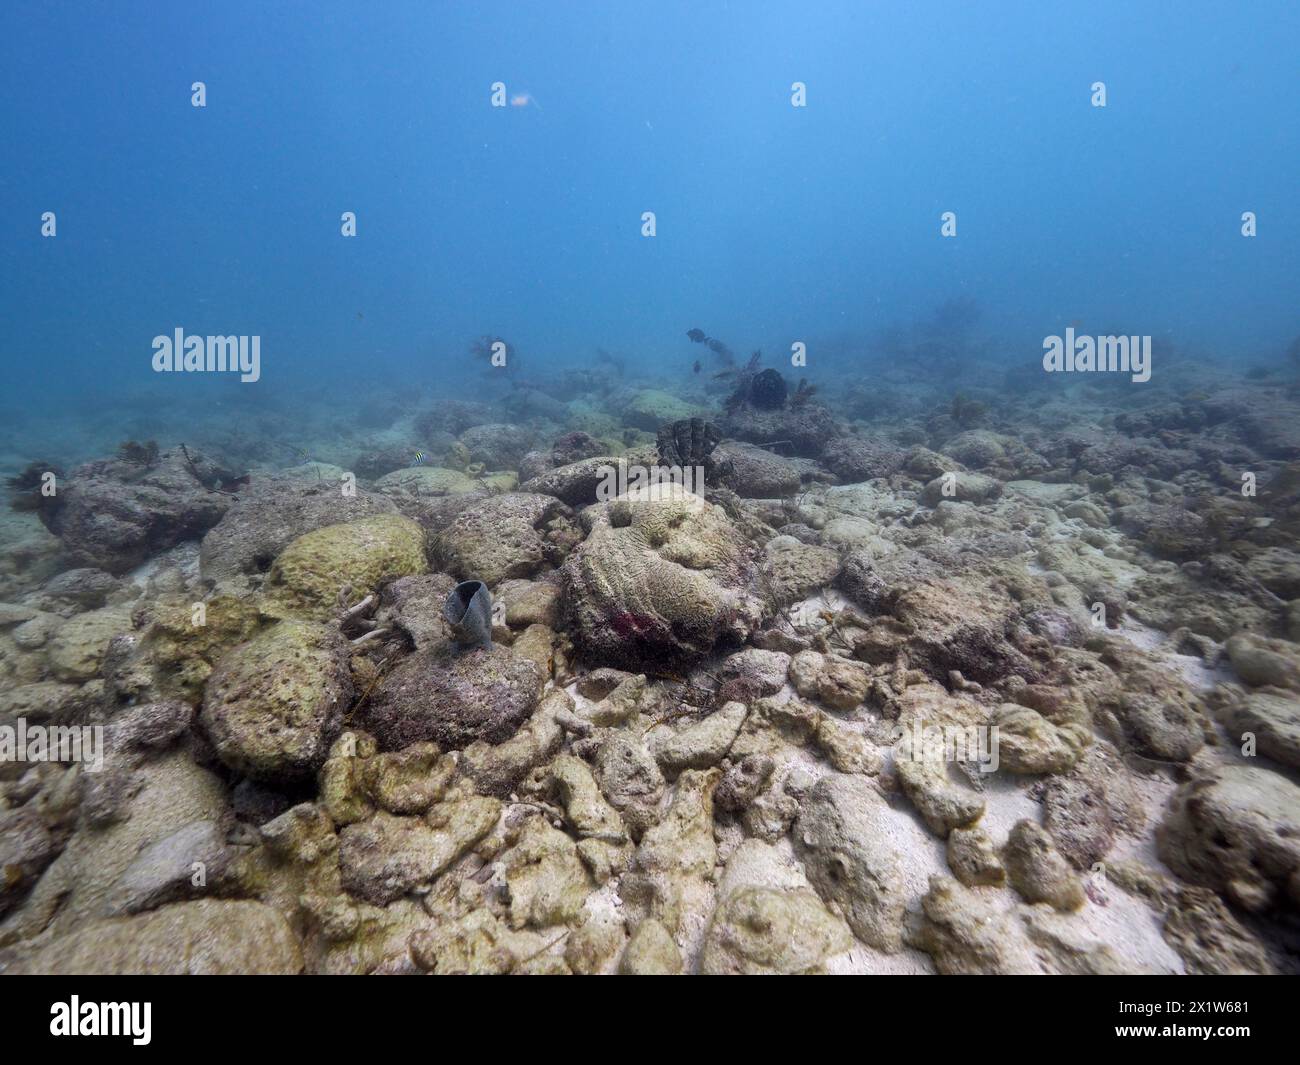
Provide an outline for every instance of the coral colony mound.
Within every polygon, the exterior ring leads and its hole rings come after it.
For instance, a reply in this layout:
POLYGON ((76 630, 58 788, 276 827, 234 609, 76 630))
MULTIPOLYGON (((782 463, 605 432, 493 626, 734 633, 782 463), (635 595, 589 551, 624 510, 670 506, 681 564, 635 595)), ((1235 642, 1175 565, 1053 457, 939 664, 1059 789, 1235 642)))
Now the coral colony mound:
POLYGON ((0 541, 0 968, 7 972, 514 973, 1294 973, 1300 937, 1300 390, 1292 369, 1246 373, 1174 358, 1149 380, 1150 351, 1101 352, 1123 375, 1039 372, 1040 385, 962 390, 897 359, 830 389, 692 329, 680 342, 683 374, 638 379, 614 356, 465 400, 374 388, 242 423, 194 414, 143 441, 94 438, 34 455, 25 436, 5 445, 10 505, 0 541))

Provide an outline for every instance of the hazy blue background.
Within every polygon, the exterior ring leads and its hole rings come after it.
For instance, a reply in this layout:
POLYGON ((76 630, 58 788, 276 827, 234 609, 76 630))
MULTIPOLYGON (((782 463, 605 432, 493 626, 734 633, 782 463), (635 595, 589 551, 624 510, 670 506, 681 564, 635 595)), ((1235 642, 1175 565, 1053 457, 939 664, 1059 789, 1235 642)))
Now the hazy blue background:
POLYGON ((507 336, 531 362, 588 360, 597 344, 653 366, 687 365, 699 353, 682 335, 697 324, 741 351, 811 340, 811 368, 958 293, 976 298, 1009 358, 1037 358, 1042 336, 1080 320, 1081 331, 1168 334, 1186 349, 1255 361, 1275 357, 1299 330, 1300 6, 1293 2, 1044 4, 752 2, 246 3, 5 3, 0 19, 0 356, 9 400, 33 410, 79 391, 111 404, 114 390, 159 384, 150 369, 152 336, 171 331, 261 334, 263 386, 388 378, 423 386, 455 382, 469 338, 488 332, 507 336), (533 95, 539 107, 491 109, 490 84, 533 95), (958 239, 939 238, 943 210, 959 213, 958 239), (1241 211, 1258 212, 1260 237, 1239 236, 1241 211), (342 211, 358 212, 359 237, 339 236, 342 211), (40 238, 40 214, 57 211, 58 238, 40 238), (1089 106, 1092 81, 1107 82, 1109 107, 1089 106), (190 84, 207 82, 207 109, 190 107, 190 84), (808 107, 789 106, 793 81, 808 83, 808 107), (640 237, 644 210, 658 213, 658 237, 640 237))

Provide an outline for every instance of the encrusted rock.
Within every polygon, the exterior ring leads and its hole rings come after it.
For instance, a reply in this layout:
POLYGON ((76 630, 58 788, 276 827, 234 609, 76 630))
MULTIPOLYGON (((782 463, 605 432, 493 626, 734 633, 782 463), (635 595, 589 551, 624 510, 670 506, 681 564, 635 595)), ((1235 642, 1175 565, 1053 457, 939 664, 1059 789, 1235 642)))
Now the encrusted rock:
POLYGON ((896 446, 874 438, 854 436, 843 436, 828 443, 822 458, 823 463, 843 482, 859 482, 881 477, 888 477, 900 470, 906 458, 906 452, 896 446))
POLYGON ((343 883, 350 893, 381 906, 432 880, 487 834, 499 816, 500 804, 494 799, 471 796, 454 798, 434 807, 426 818, 394 816, 380 811, 366 821, 346 826, 340 833, 339 860, 343 883))
POLYGON ((1215 715, 1231 733, 1236 744, 1245 744, 1249 733, 1255 740, 1255 750, 1260 755, 1300 769, 1300 696, 1280 688, 1261 688, 1248 693, 1239 690, 1220 689, 1215 708, 1215 715))
POLYGON ((1069 724, 1057 726, 1032 709, 1004 702, 994 713, 993 723, 998 729, 998 753, 1001 766, 1010 772, 1022 774, 1057 773, 1067 770, 1075 763, 1092 739, 1091 734, 1080 726, 1069 724))
POLYGON ((218 490, 235 476, 196 450, 177 447, 159 453, 149 463, 117 458, 86 463, 59 477, 57 494, 42 500, 37 512, 48 529, 61 539, 74 564, 121 574, 187 539, 197 539, 219 522, 233 501, 231 492, 218 490))
POLYGON ((933 876, 921 907, 921 920, 910 942, 930 954, 939 973, 949 975, 1115 974, 1124 970, 1110 948, 1102 943, 1067 938, 1059 924, 1052 926, 1029 907, 1008 911, 997 908, 987 897, 945 876, 933 876))
POLYGON ((948 836, 946 853, 949 867, 960 882, 969 887, 1001 885, 1005 881, 1006 871, 992 841, 982 828, 977 826, 969 828, 954 828, 948 836))
POLYGON ((769 578, 774 598, 779 605, 786 605, 804 599, 833 584, 840 569, 840 555, 832 549, 802 542, 794 536, 784 535, 772 538, 764 548, 763 567, 769 578))
POLYGON ((1245 683, 1253 687, 1268 686, 1300 691, 1300 651, 1289 641, 1267 639, 1252 634, 1240 633, 1227 640, 1226 651, 1233 668, 1245 683))
POLYGON ((947 500, 963 503, 983 504, 999 499, 1004 488, 1001 482, 987 475, 962 471, 942 474, 928 483, 922 493, 922 502, 929 506, 934 507, 947 500))
POLYGON ((790 665, 790 679, 797 692, 806 698, 818 699, 835 710, 850 711, 861 705, 871 688, 871 675, 861 663, 815 651, 804 651, 794 655, 790 665))
POLYGON ((619 964, 619 973, 626 975, 677 975, 681 973, 683 964, 680 952, 671 935, 661 922, 653 918, 647 918, 638 924, 628 941, 619 964))
POLYGON ((634 856, 630 870, 623 878, 619 889, 626 905, 639 915, 655 917, 673 932, 680 931, 689 915, 705 908, 711 891, 708 881, 713 875, 717 859, 717 849, 713 834, 713 794, 721 774, 716 768, 703 771, 686 770, 679 779, 673 801, 662 821, 647 829, 634 856))
POLYGON ((291 542, 276 558, 266 580, 266 609, 280 616, 298 616, 322 622, 340 611, 340 594, 350 588, 349 598, 357 601, 398 577, 425 572, 428 567, 424 552, 424 533, 418 524, 403 516, 382 514, 343 524, 331 525, 308 532, 291 542))
POLYGON ((565 734, 558 718, 573 713, 573 699, 563 689, 553 689, 542 698, 533 714, 512 737, 496 745, 483 741, 474 742, 461 752, 460 770, 472 780, 480 793, 500 797, 509 795, 533 769, 542 765, 560 749, 565 734))
POLYGON ((779 497, 791 495, 799 489, 801 479, 798 467, 771 451, 743 442, 731 441, 720 445, 712 454, 713 462, 720 467, 722 482, 743 498, 758 499, 779 497))
POLYGON ((242 490, 220 521, 202 539, 199 569, 204 580, 219 586, 229 584, 241 589, 248 578, 261 579, 279 553, 298 537, 317 528, 397 511, 393 502, 360 489, 349 495, 343 495, 339 484, 314 481, 303 482, 284 477, 253 476, 250 486, 242 490))
POLYGON ((213 672, 207 685, 200 721, 222 761, 237 771, 270 782, 300 779, 315 772, 323 762, 353 693, 346 655, 346 642, 335 630, 308 622, 283 621, 225 655, 213 672))
POLYGON ((871 783, 859 776, 828 775, 817 783, 806 798, 794 829, 796 849, 802 858, 810 881, 825 901, 838 905, 856 936, 871 946, 892 953, 901 949, 906 900, 901 879, 901 867, 888 835, 879 829, 889 807, 871 783))
POLYGON ((1057 910, 1070 911, 1080 908, 1086 902, 1083 887, 1077 876, 1056 848, 1051 836, 1040 826, 1023 818, 1012 829, 1003 853, 1008 879, 1023 898, 1032 903, 1047 902, 1057 910))
POLYGON ((1300 788, 1276 772, 1248 765, 1230 765, 1196 776, 1180 787, 1171 800, 1167 816, 1156 832, 1159 856, 1181 877, 1222 892, 1233 902, 1249 911, 1261 911, 1287 897, 1293 907, 1300 904, 1300 788))
POLYGON ((1108 744, 1098 743, 1086 750, 1072 769, 1049 778, 1043 793, 1044 823, 1062 854, 1078 869, 1087 870, 1109 852, 1119 832, 1136 832, 1144 825, 1146 818, 1142 801, 1123 762, 1108 744))
POLYGON ((610 456, 598 455, 581 459, 538 474, 523 482, 520 487, 520 492, 552 496, 573 507, 584 506, 598 502, 598 494, 602 487, 617 482, 620 464, 626 466, 626 461, 610 456))
POLYGON ((569 509, 555 497, 536 493, 512 493, 478 501, 463 509, 433 539, 433 553, 440 566, 461 580, 481 580, 491 585, 506 579, 530 577, 549 566, 558 565, 580 536, 569 509))
POLYGON ((755 840, 747 840, 731 855, 718 887, 719 901, 709 925, 700 958, 700 972, 711 975, 805 974, 820 972, 826 959, 850 948, 854 941, 843 919, 830 913, 798 869, 784 864, 772 846, 755 840))
POLYGON ((751 682, 759 695, 773 695, 780 691, 785 684, 791 659, 789 655, 782 652, 748 648, 726 657, 717 673, 718 679, 722 681, 733 679, 751 682))
POLYGON ((725 757, 738 735, 749 710, 743 703, 732 702, 724 705, 721 709, 677 733, 657 732, 651 736, 651 749, 657 762, 671 777, 685 769, 704 769, 717 764, 725 757))
POLYGON ((529 716, 542 691, 543 679, 536 665, 506 646, 459 652, 445 645, 417 652, 404 659, 381 680, 361 712, 366 725, 385 749, 397 750, 413 742, 432 741, 444 749, 459 749, 479 739, 494 744, 508 739, 529 716))
POLYGON ((509 904, 507 920, 512 929, 543 928, 571 923, 576 920, 593 885, 574 840, 539 817, 530 817, 519 832, 518 841, 500 858, 507 884, 509 904))
POLYGON ((597 780, 610 804, 621 814, 636 838, 658 821, 657 807, 665 789, 664 778, 655 760, 641 739, 627 731, 620 730, 610 732, 598 751, 594 768, 597 780))
POLYGON ((291 975, 301 971, 303 963, 300 947, 285 919, 273 908, 255 901, 204 899, 173 904, 139 916, 93 921, 44 945, 12 971, 66 976, 175 975, 291 975))

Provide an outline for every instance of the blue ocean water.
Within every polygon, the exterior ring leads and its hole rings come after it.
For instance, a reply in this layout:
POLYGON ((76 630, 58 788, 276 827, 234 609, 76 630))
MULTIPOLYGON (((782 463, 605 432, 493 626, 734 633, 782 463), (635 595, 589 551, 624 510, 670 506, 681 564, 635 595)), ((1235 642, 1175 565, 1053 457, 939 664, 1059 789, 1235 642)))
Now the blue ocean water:
POLYGON ((161 379, 151 368, 152 338, 173 332, 261 336, 261 381, 245 390, 353 389, 381 383, 436 392, 477 388, 468 342, 479 335, 505 336, 534 373, 590 362, 601 347, 648 374, 682 375, 700 353, 683 335, 698 325, 740 351, 786 352, 796 339, 809 345, 808 375, 827 384, 868 375, 892 350, 879 339, 953 301, 977 308, 988 360, 1035 368, 1043 336, 1067 327, 1151 335, 1203 357, 1250 363, 1280 359, 1296 332, 1300 250, 1296 181, 1300 168, 1300 9, 1291 2, 1147 4, 769 2, 557 3, 236 3, 6 5, 0 16, 0 359, 11 418, 158 394, 175 403, 240 392, 196 374, 161 379), (1258 236, 1241 235, 1243 212, 1256 214, 1258 236), (941 236, 943 212, 956 214, 956 237, 941 236), (341 235, 342 213, 355 212, 356 237, 341 235), (42 237, 43 213, 54 212, 58 235, 42 237), (205 85, 206 107, 192 106, 193 83, 205 85), (656 235, 643 236, 643 212, 655 213, 656 235), (493 84, 504 84, 507 106, 492 106, 493 84), (806 86, 806 106, 792 106, 795 82, 806 86), (1094 106, 1095 82, 1105 83, 1106 106, 1094 106))

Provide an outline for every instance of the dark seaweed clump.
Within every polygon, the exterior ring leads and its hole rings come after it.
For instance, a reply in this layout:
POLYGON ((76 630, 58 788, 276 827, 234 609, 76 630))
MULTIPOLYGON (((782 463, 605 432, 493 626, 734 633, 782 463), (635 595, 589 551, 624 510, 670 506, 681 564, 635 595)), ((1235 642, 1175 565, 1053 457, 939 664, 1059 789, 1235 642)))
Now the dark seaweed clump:
POLYGON ((964 428, 969 428, 979 425, 987 418, 988 408, 986 404, 979 400, 971 398, 959 392, 953 396, 949 412, 953 422, 964 428))
POLYGON ((660 428, 657 435, 657 447, 659 462, 665 465, 682 467, 709 466, 711 454, 721 440, 721 435, 713 424, 699 417, 676 421, 660 428))
POLYGON ((134 440, 128 440, 119 445, 118 452, 118 458, 126 462, 148 468, 153 466, 157 461, 159 454, 159 446, 155 440, 150 440, 144 443, 134 440))
MULTIPOLYGON (((750 406, 767 410, 778 410, 784 408, 788 394, 788 385, 781 373, 774 369, 760 370, 761 352, 756 350, 742 369, 730 372, 736 380, 734 391, 724 404, 728 414, 743 406, 750 406)), ((806 394, 800 402, 806 402, 806 394)))
POLYGON ((792 409, 799 409, 806 405, 816 393, 816 386, 811 384, 806 379, 801 378, 795 392, 790 398, 790 405, 792 409))
POLYGON ((788 392, 787 383, 779 371, 770 368, 757 373, 750 383, 749 400, 753 405, 763 409, 780 409, 784 407, 788 392))
POLYGON ((11 494, 10 501, 11 509, 21 512, 37 512, 54 509, 57 505, 57 496, 47 496, 42 491, 45 475, 49 473, 54 475, 56 487, 63 476, 62 468, 49 463, 37 461, 32 463, 18 474, 6 480, 6 485, 11 494))

